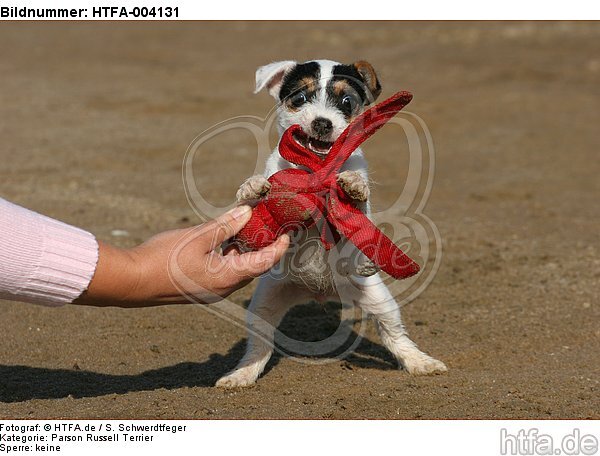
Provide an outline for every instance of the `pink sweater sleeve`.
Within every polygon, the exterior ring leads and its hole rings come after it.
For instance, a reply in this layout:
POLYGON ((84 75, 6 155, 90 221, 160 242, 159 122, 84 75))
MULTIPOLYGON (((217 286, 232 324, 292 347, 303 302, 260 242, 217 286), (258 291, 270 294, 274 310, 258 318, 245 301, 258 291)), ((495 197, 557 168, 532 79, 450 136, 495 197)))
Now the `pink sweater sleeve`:
POLYGON ((94 236, 90 233, 15 205, 0 198, 0 298, 54 306, 72 302, 88 287, 94 273, 98 258, 98 245, 94 236))

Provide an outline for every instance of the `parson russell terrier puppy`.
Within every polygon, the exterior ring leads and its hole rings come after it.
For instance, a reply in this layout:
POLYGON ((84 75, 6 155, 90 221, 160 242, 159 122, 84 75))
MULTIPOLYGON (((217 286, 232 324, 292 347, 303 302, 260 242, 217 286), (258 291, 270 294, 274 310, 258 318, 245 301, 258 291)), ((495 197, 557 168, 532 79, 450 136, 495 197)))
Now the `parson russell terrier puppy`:
MULTIPOLYGON (((285 256, 280 267, 286 272, 277 277, 269 273, 261 277, 248 309, 249 336, 245 355, 234 370, 218 380, 216 386, 229 388, 253 385, 263 371, 272 354, 274 333, 287 311, 296 305, 316 299, 330 299, 356 305, 374 317, 383 343, 398 361, 400 366, 412 374, 429 374, 448 370, 444 364, 422 352, 409 338, 402 324, 399 306, 371 263, 349 241, 342 241, 329 251, 325 251, 319 239, 319 227, 314 227, 302 233, 302 239, 293 242, 290 254, 285 256), (334 278, 334 269, 339 260, 351 258, 348 277, 334 278)), ((327 60, 316 60, 303 63, 292 61, 276 62, 257 68, 255 94, 266 88, 277 101, 278 126, 280 135, 290 126, 299 124, 308 137, 303 145, 316 154, 325 157, 336 139, 353 119, 378 97, 382 88, 373 67, 367 62, 361 61, 347 65, 327 60)), ((357 149, 344 165, 338 177, 340 186, 366 214, 370 215, 367 164, 361 149, 357 149)), ((279 170, 297 166, 283 159, 276 148, 267 161, 264 174, 251 177, 242 184, 237 193, 238 202, 251 204, 267 194, 270 188, 267 178, 279 170)))

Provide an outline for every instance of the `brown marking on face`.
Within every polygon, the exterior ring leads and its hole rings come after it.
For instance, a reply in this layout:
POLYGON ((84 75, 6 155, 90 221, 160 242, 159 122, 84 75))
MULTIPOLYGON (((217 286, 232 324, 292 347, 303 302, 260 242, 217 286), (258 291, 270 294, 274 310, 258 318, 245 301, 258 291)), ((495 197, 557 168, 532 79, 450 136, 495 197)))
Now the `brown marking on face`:
MULTIPOLYGON (((318 82, 316 78, 310 77, 304 77, 297 82, 294 86, 292 93, 296 93, 300 91, 304 91, 306 95, 307 100, 310 100, 314 95, 318 89, 318 82)), ((297 112, 300 108, 293 105, 292 101, 294 97, 293 95, 285 100, 285 104, 289 111, 297 112)))
POLYGON ((360 60, 354 63, 353 65, 359 73, 363 79, 367 87, 371 93, 375 101, 381 92, 381 86, 375 71, 371 64, 368 62, 360 60))
POLYGON ((327 88, 329 101, 332 105, 337 107, 341 111, 348 122, 349 122, 354 118, 362 111, 363 101, 360 95, 352 84, 352 80, 342 76, 336 76, 327 88), (347 95, 352 97, 354 101, 354 106, 352 110, 347 110, 343 105, 342 101, 347 95))
POLYGON ((308 93, 313 93, 317 91, 318 85, 316 79, 312 77, 305 77, 300 80, 298 85, 299 89, 303 89, 308 93))
POLYGON ((333 87, 334 94, 337 96, 341 96, 349 91, 351 88, 350 84, 345 80, 340 79, 334 82, 333 87))

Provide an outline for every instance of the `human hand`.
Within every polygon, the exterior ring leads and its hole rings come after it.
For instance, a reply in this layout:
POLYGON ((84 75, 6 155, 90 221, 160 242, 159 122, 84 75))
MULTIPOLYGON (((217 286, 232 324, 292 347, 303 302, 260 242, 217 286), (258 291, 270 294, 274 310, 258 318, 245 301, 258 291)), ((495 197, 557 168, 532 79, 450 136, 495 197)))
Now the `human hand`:
POLYGON ((195 227, 164 232, 131 249, 121 249, 100 242, 99 260, 96 271, 88 289, 75 303, 85 305, 131 307, 141 307, 171 304, 184 304, 192 302, 209 303, 216 302, 249 283, 254 278, 267 271, 277 263, 289 245, 289 236, 283 235, 273 244, 259 251, 240 254, 235 250, 230 250, 224 255, 216 251, 224 240, 231 238, 249 221, 252 212, 249 206, 240 206, 212 221, 195 227))

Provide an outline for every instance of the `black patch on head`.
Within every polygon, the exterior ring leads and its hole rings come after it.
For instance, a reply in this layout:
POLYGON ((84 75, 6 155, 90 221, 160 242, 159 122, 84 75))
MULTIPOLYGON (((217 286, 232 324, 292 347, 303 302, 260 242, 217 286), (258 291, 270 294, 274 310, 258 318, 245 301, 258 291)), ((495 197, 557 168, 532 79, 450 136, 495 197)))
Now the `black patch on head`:
POLYGON ((303 85, 301 81, 305 78, 314 78, 314 80, 318 82, 320 78, 320 65, 316 62, 307 62, 297 65, 285 75, 280 92, 279 97, 281 101, 285 101, 289 97, 295 94, 303 85))
POLYGON ((353 88, 361 99, 363 104, 368 101, 366 98, 366 88, 365 83, 361 75, 356 68, 352 65, 347 65, 341 64, 333 67, 332 74, 332 81, 334 82, 341 79, 347 81, 349 85, 353 88))
POLYGON ((333 66, 332 77, 327 86, 327 97, 331 105, 334 106, 342 112, 347 120, 350 120, 360 112, 361 108, 368 104, 370 100, 366 99, 367 88, 366 88, 361 75, 353 65, 340 65, 333 66))

